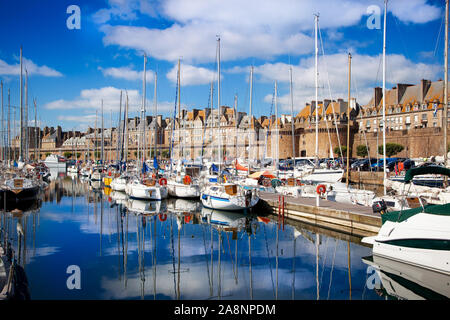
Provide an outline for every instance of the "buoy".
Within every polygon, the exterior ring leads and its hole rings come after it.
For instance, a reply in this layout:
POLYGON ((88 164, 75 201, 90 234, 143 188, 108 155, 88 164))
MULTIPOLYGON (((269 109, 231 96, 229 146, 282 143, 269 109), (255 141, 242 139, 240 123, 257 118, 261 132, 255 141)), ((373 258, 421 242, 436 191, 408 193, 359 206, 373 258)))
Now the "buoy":
POLYGON ((326 192, 326 186, 322 184, 320 185, 318 185, 316 189, 316 192, 320 195, 326 192))
POLYGON ((185 221, 185 223, 189 223, 191 219, 191 216, 189 215, 185 215, 184 219, 185 221))
POLYGON ((186 175, 183 180, 184 184, 187 185, 191 184, 192 180, 190 176, 188 175, 186 175))
POLYGON ((159 181, 159 185, 161 185, 162 186, 167 184, 167 179, 165 178, 160 178, 159 181))
POLYGON ((159 216, 159 220, 162 222, 167 220, 167 214, 163 213, 165 214, 160 213, 159 216))

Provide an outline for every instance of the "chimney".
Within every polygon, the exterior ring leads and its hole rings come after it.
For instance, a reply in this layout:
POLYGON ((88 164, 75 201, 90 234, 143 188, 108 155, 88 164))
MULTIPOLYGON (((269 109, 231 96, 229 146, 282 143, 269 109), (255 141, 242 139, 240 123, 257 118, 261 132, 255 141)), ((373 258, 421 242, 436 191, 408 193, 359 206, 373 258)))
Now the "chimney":
POLYGON ((378 87, 377 87, 375 88, 374 89, 374 106, 372 107, 377 107, 380 103, 382 98, 382 94, 383 94, 382 88, 378 87))
POLYGON ((429 80, 422 79, 420 83, 420 85, 418 95, 418 102, 421 104, 425 102, 425 98, 428 91, 431 85, 431 81, 429 80))
POLYGON ((408 87, 413 85, 409 84, 397 84, 397 99, 396 104, 398 104, 400 103, 403 96, 407 88, 408 87))

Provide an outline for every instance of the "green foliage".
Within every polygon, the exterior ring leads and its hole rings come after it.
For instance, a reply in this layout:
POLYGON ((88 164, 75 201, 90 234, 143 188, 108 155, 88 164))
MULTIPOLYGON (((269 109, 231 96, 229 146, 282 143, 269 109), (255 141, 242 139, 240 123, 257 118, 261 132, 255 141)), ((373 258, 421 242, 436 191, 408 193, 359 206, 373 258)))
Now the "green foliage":
POLYGON ((162 157, 166 159, 170 157, 170 152, 167 150, 163 150, 162 153, 162 157))
POLYGON ((366 157, 368 154, 368 147, 365 145, 358 145, 357 148, 357 156, 362 157, 366 157))
MULTIPOLYGON (((394 155, 395 155, 404 150, 404 146, 396 143, 387 143, 386 146, 386 157, 391 157, 394 155)), ((378 148, 378 153, 381 155, 383 155, 383 145, 379 145, 378 148)))
POLYGON ((65 158, 69 158, 72 157, 72 153, 67 151, 63 153, 63 154, 65 158))
POLYGON ((51 156, 51 152, 46 152, 45 155, 47 158, 50 154, 51 156))
MULTIPOLYGON (((339 146, 336 146, 333 150, 333 151, 336 155, 341 156, 340 151, 340 150, 339 146)), ((341 146, 342 152, 342 156, 346 156, 347 151, 347 147, 345 146, 341 146)))

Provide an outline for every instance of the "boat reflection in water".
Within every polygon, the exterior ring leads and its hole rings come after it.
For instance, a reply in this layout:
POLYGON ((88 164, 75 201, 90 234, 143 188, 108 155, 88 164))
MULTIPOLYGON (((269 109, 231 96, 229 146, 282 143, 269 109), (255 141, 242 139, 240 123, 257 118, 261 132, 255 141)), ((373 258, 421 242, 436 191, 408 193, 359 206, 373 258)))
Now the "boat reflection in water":
POLYGON ((358 238, 292 221, 285 224, 275 216, 255 210, 244 213, 204 209, 199 201, 180 199, 167 199, 160 201, 131 200, 123 193, 96 186, 77 178, 56 177, 44 193, 42 205, 31 215, 2 213, 1 224, 13 239, 14 250, 21 253, 21 260, 26 269, 32 299, 153 299, 157 300, 176 299, 242 299, 382 299, 372 290, 365 290, 366 266, 360 258, 371 254, 370 248, 360 245, 358 238), (82 290, 68 290, 65 285, 67 280, 66 267, 76 264, 82 272, 82 290), (19 223, 23 232, 18 234, 16 230, 19 223))
POLYGON ((378 256, 362 257, 362 261, 373 268, 375 273, 372 275, 373 279, 370 279, 368 283, 380 295, 387 299, 416 300, 446 300, 450 299, 450 275, 433 271, 397 261, 378 256))

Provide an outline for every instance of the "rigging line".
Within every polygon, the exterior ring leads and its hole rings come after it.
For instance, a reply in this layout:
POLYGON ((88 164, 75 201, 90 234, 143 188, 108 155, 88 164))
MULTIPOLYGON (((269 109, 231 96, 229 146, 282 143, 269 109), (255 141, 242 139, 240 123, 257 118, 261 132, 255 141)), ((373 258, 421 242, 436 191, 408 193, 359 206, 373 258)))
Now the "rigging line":
MULTIPOLYGON (((359 113, 361 121, 362 127, 363 136, 364 138, 367 151, 367 155, 369 160, 369 166, 370 172, 372 171, 371 162, 370 152, 366 134, 364 126, 362 112, 363 114, 363 109, 360 107, 359 113)), ((352 83, 355 89, 356 95, 355 93, 356 99, 356 101, 358 101, 359 93, 357 83, 354 79, 352 79, 352 83)))
MULTIPOLYGON (((275 287, 273 278, 273 274, 270 260, 269 255, 269 251, 267 237, 265 225, 263 225, 264 229, 264 235, 266 247, 267 254, 267 258, 270 270, 271 279, 273 292, 273 293, 275 297, 275 287)), ((279 227, 277 226, 276 226, 277 228, 279 227)))
POLYGON ((441 20, 441 23, 438 35, 437 35, 435 47, 433 54, 433 57, 436 58, 437 51, 438 47, 441 37, 441 33, 442 31, 445 18, 445 16, 444 14, 441 20))
POLYGON ((406 45, 404 41, 404 39, 401 35, 402 31, 401 33, 400 27, 397 20, 398 20, 393 14, 393 19, 394 19, 397 30, 400 34, 400 38, 404 49, 405 51, 406 56, 408 60, 411 60, 409 56, 408 51, 406 47, 406 45))
POLYGON ((321 288, 322 281, 325 268, 325 264, 327 259, 328 245, 329 237, 327 237, 327 239, 325 243, 325 256, 323 260, 322 269, 322 271, 320 281, 320 287, 318 288, 321 288))
POLYGON ((206 242, 205 233, 205 225, 202 226, 203 233, 204 251, 205 255, 205 259, 207 268, 208 280, 210 288, 210 292, 212 292, 211 283, 211 277, 209 267, 209 262, 207 256, 206 242))
POLYGON ((335 259, 337 248, 338 241, 339 240, 335 239, 335 248, 333 258, 332 267, 330 273, 329 287, 328 292, 327 300, 329 300, 331 288, 332 280, 333 271, 334 267, 335 259))
MULTIPOLYGON (((325 57, 324 47, 323 44, 321 30, 319 25, 318 27, 318 31, 320 39, 323 59, 325 66, 326 73, 327 77, 327 82, 329 91, 329 95, 332 102, 334 101, 332 95, 331 90, 331 86, 329 76, 327 63, 325 57)), ((337 121, 333 102, 332 105, 333 117, 337 136, 339 149, 342 163, 344 163, 344 158, 342 149, 341 144, 338 127, 337 126, 337 121)))

